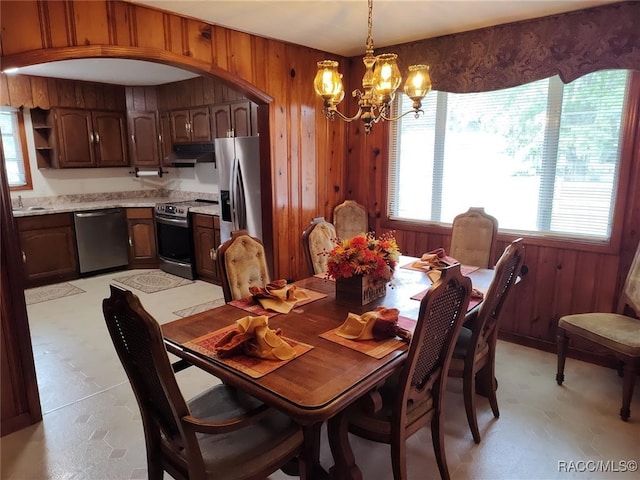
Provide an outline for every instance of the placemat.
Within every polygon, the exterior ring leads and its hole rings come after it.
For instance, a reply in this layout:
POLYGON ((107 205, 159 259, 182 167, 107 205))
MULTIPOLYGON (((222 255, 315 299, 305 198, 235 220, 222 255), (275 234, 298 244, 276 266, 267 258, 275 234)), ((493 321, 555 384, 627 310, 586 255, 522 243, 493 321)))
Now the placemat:
MULTIPOLYGON (((471 298, 469 302, 469 303, 467 311, 469 311, 479 304, 483 301, 483 298, 471 298)), ((426 289, 410 297, 411 299, 421 301, 422 299, 426 294, 429 289, 426 289)))
MULTIPOLYGON (((263 308, 258 301, 256 301, 252 296, 232 301, 229 304, 236 307, 257 315, 265 315, 268 317, 272 317, 279 314, 277 312, 263 308)), ((295 305, 293 310, 317 300, 327 297, 327 294, 308 289, 304 289, 300 288, 300 290, 304 290, 308 296, 308 298, 298 301, 295 305)))
MULTIPOLYGON (((432 268, 428 267, 417 267, 413 265, 416 262, 414 261, 399 267, 401 268, 411 270, 425 272, 427 272, 432 268)), ((479 269, 479 267, 475 266, 461 264, 461 275, 468 275, 473 272, 479 269)))
POLYGON ((327 276, 327 274, 325 273, 318 273, 313 275, 314 277, 322 279, 329 281, 335 282, 335 279, 331 276, 327 276))
POLYGON ((215 344, 227 333, 236 328, 235 323, 228 326, 190 341, 183 344, 184 347, 193 351, 214 359, 222 363, 254 378, 259 378, 273 371, 310 350, 314 347, 313 346, 298 342, 287 337, 280 337, 292 346, 296 355, 292 359, 279 361, 264 359, 240 354, 224 358, 219 358, 216 353, 215 348, 215 344))
MULTIPOLYGON (((360 340, 356 341, 343 338, 335 333, 341 327, 338 327, 320 334, 320 337, 346 347, 360 352, 377 359, 381 359, 388 354, 408 344, 396 338, 392 338, 381 341, 371 340, 360 340)), ((413 332, 415 327, 416 321, 405 317, 400 316, 397 323, 404 328, 413 332)))

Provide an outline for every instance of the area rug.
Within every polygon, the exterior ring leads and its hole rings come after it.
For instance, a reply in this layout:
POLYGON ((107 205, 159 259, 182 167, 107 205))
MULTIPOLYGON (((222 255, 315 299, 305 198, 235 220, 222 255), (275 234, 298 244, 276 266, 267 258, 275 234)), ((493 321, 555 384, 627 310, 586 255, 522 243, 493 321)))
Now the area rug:
POLYGON ((85 291, 69 283, 60 283, 51 285, 29 289, 25 290, 25 299, 26 305, 30 305, 65 297, 82 293, 85 293, 85 291))
POLYGON ((114 280, 127 286, 141 291, 148 294, 157 292, 194 283, 194 281, 176 276, 162 271, 149 272, 122 277, 115 278, 114 280))
POLYGON ((206 311, 225 304, 224 298, 220 298, 212 301, 200 304, 173 312, 176 316, 185 317, 206 311))

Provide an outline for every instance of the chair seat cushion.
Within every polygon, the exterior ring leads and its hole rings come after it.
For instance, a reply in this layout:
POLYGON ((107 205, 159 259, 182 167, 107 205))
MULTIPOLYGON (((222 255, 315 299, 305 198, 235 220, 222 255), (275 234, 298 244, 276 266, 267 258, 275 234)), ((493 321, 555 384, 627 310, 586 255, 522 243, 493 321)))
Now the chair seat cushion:
POLYGON ((587 313, 562 316, 559 321, 558 327, 622 354, 636 357, 640 356, 640 320, 614 313, 587 313))
MULTIPOLYGON (((302 430, 289 418, 275 410, 258 422, 241 429, 225 434, 213 435, 197 434, 209 478, 239 479, 254 478, 258 468, 270 463, 276 464, 281 463, 281 459, 289 456, 299 448, 303 441, 302 430)), ((226 385, 218 385, 188 402, 192 415, 204 421, 222 421, 258 407, 261 403, 253 397, 226 385)))

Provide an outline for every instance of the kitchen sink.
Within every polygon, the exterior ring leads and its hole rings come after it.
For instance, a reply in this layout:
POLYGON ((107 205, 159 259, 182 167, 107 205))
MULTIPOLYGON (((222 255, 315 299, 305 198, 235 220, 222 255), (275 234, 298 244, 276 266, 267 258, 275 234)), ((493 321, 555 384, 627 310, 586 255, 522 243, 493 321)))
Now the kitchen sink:
POLYGON ((46 210, 51 209, 51 207, 37 206, 32 206, 28 207, 19 207, 15 208, 11 209, 15 212, 36 211, 42 210, 46 210))

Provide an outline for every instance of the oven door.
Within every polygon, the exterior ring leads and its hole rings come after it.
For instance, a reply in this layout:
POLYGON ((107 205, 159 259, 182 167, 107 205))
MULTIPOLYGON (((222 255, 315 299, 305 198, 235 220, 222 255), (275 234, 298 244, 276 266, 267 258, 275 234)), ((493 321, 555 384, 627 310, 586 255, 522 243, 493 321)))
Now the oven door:
POLYGON ((192 241, 192 232, 189 220, 185 218, 166 217, 156 213, 156 226, 158 246, 159 266, 161 270, 186 278, 194 279, 195 275, 193 266, 194 252, 192 241))

